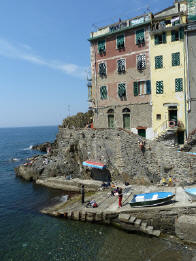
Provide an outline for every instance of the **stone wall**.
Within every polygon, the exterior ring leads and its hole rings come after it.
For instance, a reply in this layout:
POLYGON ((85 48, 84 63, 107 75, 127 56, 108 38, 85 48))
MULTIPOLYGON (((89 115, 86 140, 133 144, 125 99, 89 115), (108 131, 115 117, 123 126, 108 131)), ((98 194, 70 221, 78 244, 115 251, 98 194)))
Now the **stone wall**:
POLYGON ((16 169, 17 174, 30 179, 45 178, 47 177, 73 175, 71 177, 90 178, 92 174, 90 169, 82 166, 82 162, 88 160, 93 160, 107 164, 108 174, 112 180, 116 180, 127 181, 131 183, 144 184, 159 183, 162 176, 168 178, 170 174, 177 184, 191 184, 195 182, 196 178, 196 158, 185 153, 181 152, 176 152, 175 149, 169 148, 160 142, 152 141, 146 141, 145 150, 142 152, 138 146, 139 136, 124 130, 110 129, 90 129, 72 130, 63 128, 59 128, 59 132, 56 141, 57 147, 48 154, 39 156, 34 159, 30 165, 24 167, 23 165, 16 169))

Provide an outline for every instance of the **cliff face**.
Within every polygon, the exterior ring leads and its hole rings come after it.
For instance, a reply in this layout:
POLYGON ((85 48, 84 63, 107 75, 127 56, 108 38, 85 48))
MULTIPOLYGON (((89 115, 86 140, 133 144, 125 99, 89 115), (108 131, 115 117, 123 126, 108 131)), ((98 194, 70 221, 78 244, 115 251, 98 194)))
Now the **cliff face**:
POLYGON ((185 153, 181 152, 176 152, 175 149, 167 147, 160 142, 146 141, 145 147, 145 151, 142 152, 138 144, 140 137, 132 133, 127 132, 123 130, 106 129, 102 130, 88 129, 74 130, 60 127, 56 138, 55 145, 48 154, 35 157, 29 165, 22 165, 16 168, 16 174, 28 180, 35 180, 39 178, 45 178, 55 176, 69 176, 82 178, 107 179, 109 177, 113 180, 118 180, 142 184, 159 183, 162 176, 167 178, 171 175, 177 184, 193 184, 196 180, 196 158, 185 153), (82 166, 82 162, 86 160, 94 160, 107 164, 107 171, 103 172, 96 170, 91 170, 82 166))

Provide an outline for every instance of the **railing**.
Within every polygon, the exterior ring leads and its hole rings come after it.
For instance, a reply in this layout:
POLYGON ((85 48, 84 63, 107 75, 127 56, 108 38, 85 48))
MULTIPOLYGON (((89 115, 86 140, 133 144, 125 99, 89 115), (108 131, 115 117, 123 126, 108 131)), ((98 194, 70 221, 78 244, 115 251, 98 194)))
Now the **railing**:
POLYGON ((155 138, 161 135, 167 131, 169 130, 170 131, 175 131, 179 128, 177 127, 182 127, 182 123, 177 121, 170 121, 166 120, 160 124, 155 130, 154 132, 155 136, 155 138))

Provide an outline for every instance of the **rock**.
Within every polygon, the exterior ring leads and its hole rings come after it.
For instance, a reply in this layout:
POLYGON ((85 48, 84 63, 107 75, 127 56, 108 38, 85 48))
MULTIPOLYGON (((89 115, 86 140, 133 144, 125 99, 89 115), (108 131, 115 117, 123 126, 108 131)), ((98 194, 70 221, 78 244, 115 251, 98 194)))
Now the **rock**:
MULTIPOLYGON (((122 130, 114 129, 69 129, 60 127, 55 141, 52 145, 52 149, 50 153, 39 156, 33 159, 32 165, 20 166, 15 170, 17 175, 22 177, 27 180, 47 179, 51 177, 70 176, 73 178, 88 179, 92 179, 102 181, 115 180, 126 181, 133 184, 144 184, 146 185, 159 183, 163 175, 167 178, 170 174, 173 180, 175 179, 176 183, 189 185, 195 181, 196 165, 196 158, 182 152, 178 152, 174 149, 166 146, 160 142, 152 141, 146 141, 146 147, 151 149, 146 150, 145 155, 142 154, 138 145, 139 136, 130 132, 126 132, 122 130), (101 162, 107 166, 106 170, 91 169, 83 166, 82 163, 87 160, 92 160, 101 162)), ((44 151, 50 143, 43 144, 44 151)))
POLYGON ((179 238, 184 240, 188 242, 196 243, 196 215, 182 215, 176 220, 175 225, 175 232, 176 234, 179 238))

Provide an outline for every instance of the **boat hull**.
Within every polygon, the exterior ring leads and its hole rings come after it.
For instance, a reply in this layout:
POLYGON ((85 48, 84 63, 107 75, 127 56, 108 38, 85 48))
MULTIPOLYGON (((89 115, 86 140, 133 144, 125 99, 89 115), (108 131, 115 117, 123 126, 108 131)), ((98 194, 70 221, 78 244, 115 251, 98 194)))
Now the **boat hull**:
POLYGON ((191 188, 193 189, 189 188, 191 189, 185 189, 185 191, 189 197, 192 201, 196 201, 196 188, 191 188))
MULTIPOLYGON (((163 197, 155 199, 146 199, 142 201, 135 201, 134 199, 130 202, 130 206, 133 207, 145 207, 156 206, 166 204, 164 203, 169 203, 175 195, 175 194, 170 193, 172 194, 166 197, 163 197)), ((143 194, 144 196, 146 195, 144 194, 143 194)))

